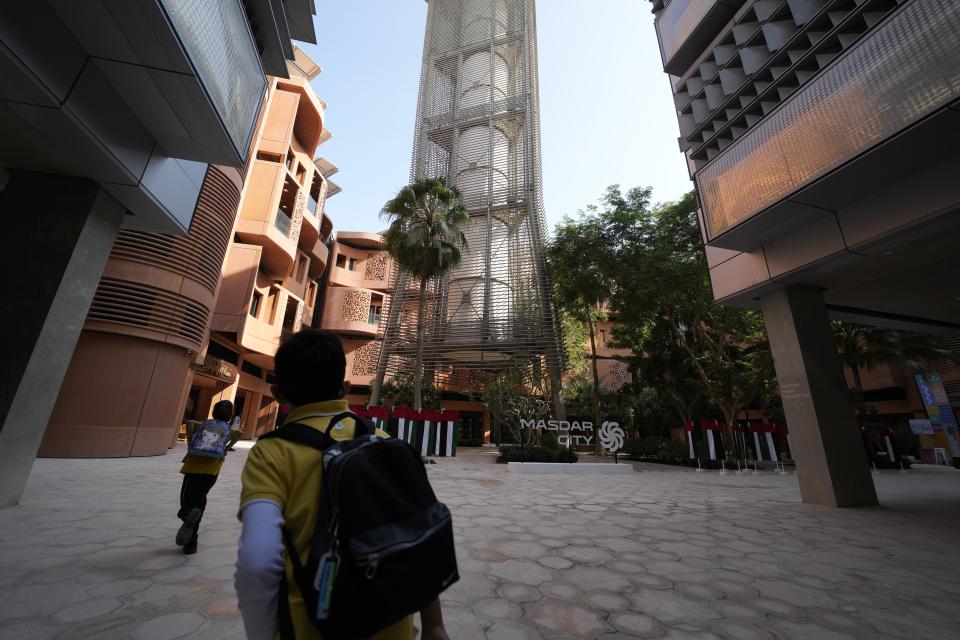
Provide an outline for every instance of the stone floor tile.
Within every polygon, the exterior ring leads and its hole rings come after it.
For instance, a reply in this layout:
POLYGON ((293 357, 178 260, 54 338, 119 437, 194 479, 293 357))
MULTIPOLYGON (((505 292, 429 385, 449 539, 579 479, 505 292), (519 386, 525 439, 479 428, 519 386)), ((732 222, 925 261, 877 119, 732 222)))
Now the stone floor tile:
POLYGON ((133 632, 132 640, 171 640, 182 637, 195 631, 203 624, 204 618, 195 612, 166 614, 147 621, 138 626, 133 632))
POLYGON ((590 639, 601 633, 612 629, 604 620, 605 614, 586 607, 581 604, 550 602, 542 602, 529 605, 524 609, 525 614, 523 620, 533 623, 546 632, 547 637, 568 637, 590 639))
POLYGON ((574 584, 584 591, 596 591, 600 590, 621 591, 629 589, 631 584, 624 576, 606 568, 579 565, 559 573, 563 581, 574 584))
POLYGON ((510 560, 506 562, 492 565, 490 569, 491 574, 506 581, 515 582, 525 584, 532 586, 537 586, 543 582, 551 579, 553 575, 552 571, 534 562, 523 560, 510 560))
POLYGON ((725 640, 775 640, 773 634, 762 628, 752 624, 740 621, 732 620, 720 620, 712 622, 709 628, 725 640))
POLYGON ((596 609, 604 611, 617 611, 629 609, 629 601, 621 595, 607 592, 593 592, 585 595, 584 600, 596 609))
POLYGON ((671 625, 690 623, 700 626, 705 626, 712 620, 720 617, 720 614, 713 610, 705 603, 687 598, 681 594, 671 590, 649 590, 645 589, 631 596, 632 604, 631 609, 655 617, 662 622, 671 625))
POLYGON ((537 629, 527 625, 514 622, 500 622, 495 624, 485 631, 487 640, 542 640, 543 637, 537 629))
POLYGON ((501 586, 497 589, 497 593, 500 597, 516 603, 521 603, 534 602, 542 598, 542 594, 538 589, 522 584, 506 584, 501 586))
POLYGON ((609 621, 616 629, 631 634, 631 637, 648 638, 655 638, 663 635, 665 631, 663 625, 655 619, 647 615, 629 612, 623 613, 616 613, 610 616, 609 621))
POLYGON ((115 598, 103 597, 79 602, 57 610, 52 617, 56 622, 69 623, 79 622, 88 620, 109 614, 116 610, 121 606, 121 602, 115 598))
POLYGON ((575 600, 580 596, 581 592, 580 588, 572 584, 563 582, 545 582, 540 585, 540 589, 542 593, 551 598, 558 600, 570 601, 575 600))
POLYGON ((522 607, 507 600, 497 598, 491 599, 480 600, 473 605, 473 611, 481 617, 491 621, 514 620, 519 618, 523 615, 523 611, 522 607))

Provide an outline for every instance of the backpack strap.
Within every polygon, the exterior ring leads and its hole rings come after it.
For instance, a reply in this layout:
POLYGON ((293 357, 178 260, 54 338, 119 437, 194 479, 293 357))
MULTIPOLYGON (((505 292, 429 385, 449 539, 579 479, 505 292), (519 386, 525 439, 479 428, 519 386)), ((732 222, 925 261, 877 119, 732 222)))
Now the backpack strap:
POLYGON ((281 640, 296 640, 296 635, 295 628, 293 624, 289 598, 289 592, 286 575, 281 582, 279 595, 277 629, 279 633, 281 640))
POLYGON ((287 423, 280 427, 259 437, 257 441, 272 438, 277 438, 305 445, 322 451, 333 444, 334 442, 327 432, 322 432, 317 429, 304 424, 296 423, 287 423))
POLYGON ((355 423, 354 438, 365 437, 373 433, 370 423, 367 419, 348 411, 334 415, 330 418, 326 430, 322 431, 301 423, 288 423, 259 437, 259 440, 277 438, 305 445, 322 451, 333 445, 335 441, 330 434, 331 428, 346 418, 352 418, 355 423))

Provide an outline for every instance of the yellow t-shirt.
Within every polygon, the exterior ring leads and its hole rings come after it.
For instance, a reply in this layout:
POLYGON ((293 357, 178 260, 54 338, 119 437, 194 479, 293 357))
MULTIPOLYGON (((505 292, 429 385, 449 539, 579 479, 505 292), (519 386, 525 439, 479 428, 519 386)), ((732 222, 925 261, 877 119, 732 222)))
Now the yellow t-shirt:
MULTIPOLYGON (((278 439, 260 440, 251 450, 242 473, 242 484, 240 508, 253 500, 264 499, 273 501, 280 505, 286 526, 293 534, 298 553, 304 561, 309 553, 309 542, 314 530, 319 502, 322 473, 322 452, 310 447, 278 439)), ((326 431, 331 416, 350 410, 345 399, 304 405, 291 411, 286 422, 295 422, 326 431)), ((290 606, 297 639, 320 639, 320 635, 309 621, 305 605, 297 588, 293 586, 289 591, 290 606)), ((413 640, 415 636, 413 617, 410 616, 373 636, 373 640, 413 640)), ((336 440, 347 440, 353 437, 353 423, 346 420, 330 434, 336 440)), ((292 563, 286 558, 286 575, 289 585, 293 585, 292 563)), ((378 435, 388 435, 378 431, 378 435)))
POLYGON ((200 456, 188 455, 184 458, 180 473, 185 474, 206 474, 216 476, 218 475, 223 464, 224 460, 200 456))

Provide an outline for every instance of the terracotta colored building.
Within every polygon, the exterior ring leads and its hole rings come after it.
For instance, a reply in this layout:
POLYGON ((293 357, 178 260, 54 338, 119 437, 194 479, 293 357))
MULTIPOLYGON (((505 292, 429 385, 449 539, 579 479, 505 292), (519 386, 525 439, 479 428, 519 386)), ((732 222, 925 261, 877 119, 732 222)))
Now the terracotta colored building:
POLYGON ((206 419, 213 400, 234 399, 248 437, 273 426, 278 407, 268 392, 272 357, 283 335, 314 323, 321 281, 326 270, 332 224, 324 212, 325 198, 340 189, 326 178, 335 170, 329 163, 313 160, 316 149, 330 135, 324 128, 324 106, 308 83, 321 69, 298 49, 288 78, 270 77, 246 162, 239 168, 210 165, 206 172, 188 235, 180 236, 123 229, 118 233, 42 442, 40 455, 63 457, 161 455, 175 440, 178 426, 188 419, 206 419))
POLYGON ((273 357, 283 337, 305 326, 314 326, 321 282, 327 267, 332 223, 323 208, 332 184, 324 174, 329 164, 314 162, 314 152, 328 136, 323 127, 324 106, 311 89, 308 76, 272 81, 264 121, 254 140, 255 153, 248 170, 246 185, 223 270, 222 284, 210 324, 210 339, 205 362, 219 372, 235 367, 236 377, 212 375, 206 366, 197 367, 183 409, 183 419, 206 419, 213 403, 224 398, 234 401, 244 437, 251 438, 274 428, 279 408, 270 391, 273 357))

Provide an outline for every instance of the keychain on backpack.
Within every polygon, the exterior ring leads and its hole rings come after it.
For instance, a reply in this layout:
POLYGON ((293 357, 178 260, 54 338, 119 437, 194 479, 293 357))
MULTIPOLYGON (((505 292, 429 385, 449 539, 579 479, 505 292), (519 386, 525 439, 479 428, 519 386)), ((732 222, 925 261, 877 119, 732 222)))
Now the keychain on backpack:
POLYGON ((340 556, 335 550, 324 554, 321 558, 314 581, 314 587, 318 593, 317 608, 316 616, 318 620, 326 620, 329 614, 335 580, 340 561, 340 556))

